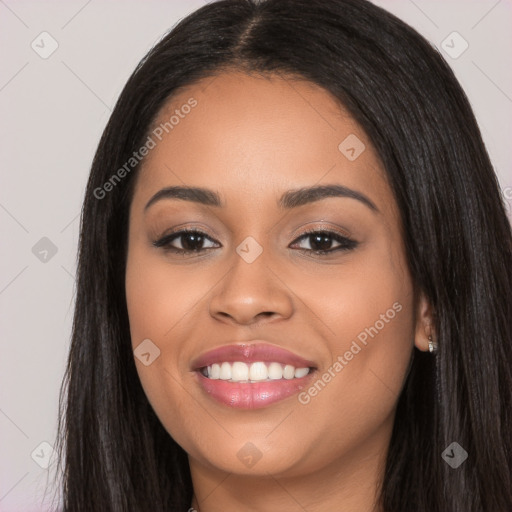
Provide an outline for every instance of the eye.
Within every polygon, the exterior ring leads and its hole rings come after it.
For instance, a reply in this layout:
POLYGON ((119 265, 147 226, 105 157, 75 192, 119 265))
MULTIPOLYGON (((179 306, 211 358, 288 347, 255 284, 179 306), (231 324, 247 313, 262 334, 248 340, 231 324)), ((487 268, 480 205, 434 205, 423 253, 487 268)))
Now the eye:
MULTIPOLYGON (((215 242, 205 233, 201 231, 193 229, 184 229, 167 235, 152 243, 154 246, 178 254, 185 255, 193 253, 200 253, 215 248, 215 242), (208 248, 202 245, 208 242, 212 244, 208 248)), ((302 240, 305 241, 309 248, 299 247, 299 251, 321 255, 326 255, 339 251, 348 251, 357 247, 358 242, 336 232, 325 230, 311 230, 306 232, 296 239, 291 246, 302 240), (338 246, 333 248, 331 247, 333 243, 338 244, 338 246)))
POLYGON ((309 230, 302 235, 295 241, 303 240, 308 244, 310 248, 300 248, 299 250, 320 255, 325 255, 339 251, 346 251, 351 250, 357 247, 358 242, 336 232, 325 230, 309 230), (337 243, 339 245, 334 248, 331 247, 333 243, 337 243))
POLYGON ((156 247, 163 247, 167 251, 183 254, 194 253, 192 252, 198 253, 214 247, 202 247, 206 240, 213 241, 207 234, 199 230, 185 229, 165 236, 152 244, 156 247), (177 243, 178 246, 172 245, 177 243))

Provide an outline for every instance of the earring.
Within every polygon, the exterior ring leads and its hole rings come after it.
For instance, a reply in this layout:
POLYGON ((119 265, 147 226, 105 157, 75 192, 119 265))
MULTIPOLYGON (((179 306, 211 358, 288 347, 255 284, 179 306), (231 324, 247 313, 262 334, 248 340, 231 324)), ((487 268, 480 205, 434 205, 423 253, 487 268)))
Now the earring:
POLYGON ((428 340, 429 352, 432 353, 437 352, 437 350, 438 344, 432 340, 432 335, 429 335, 428 340))

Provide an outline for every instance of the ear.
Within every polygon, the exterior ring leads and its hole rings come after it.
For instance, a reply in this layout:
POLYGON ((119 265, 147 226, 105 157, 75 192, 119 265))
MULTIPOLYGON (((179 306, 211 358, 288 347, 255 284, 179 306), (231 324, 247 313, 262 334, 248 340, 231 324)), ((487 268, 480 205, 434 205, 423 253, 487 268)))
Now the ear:
POLYGON ((432 340, 436 342, 436 334, 434 330, 434 312, 430 303, 422 291, 416 304, 415 319, 415 336, 414 341, 417 348, 422 351, 429 351, 429 336, 432 336, 432 340))

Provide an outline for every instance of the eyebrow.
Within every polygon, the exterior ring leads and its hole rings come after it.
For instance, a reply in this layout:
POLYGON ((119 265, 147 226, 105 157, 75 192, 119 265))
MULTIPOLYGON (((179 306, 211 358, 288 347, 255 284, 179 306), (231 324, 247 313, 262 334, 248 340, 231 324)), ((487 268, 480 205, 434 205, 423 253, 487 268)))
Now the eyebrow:
MULTIPOLYGON (((311 187, 308 187, 287 191, 282 195, 278 201, 278 207, 285 209, 290 209, 295 208, 327 198, 334 197, 351 198, 359 201, 375 212, 379 212, 375 203, 362 193, 341 185, 334 184, 311 187)), ((213 190, 200 187, 178 186, 172 186, 161 189, 150 198, 144 209, 144 212, 152 205, 158 201, 165 199, 174 199, 192 202, 207 206, 220 207, 224 207, 225 203, 221 199, 220 194, 213 190)))

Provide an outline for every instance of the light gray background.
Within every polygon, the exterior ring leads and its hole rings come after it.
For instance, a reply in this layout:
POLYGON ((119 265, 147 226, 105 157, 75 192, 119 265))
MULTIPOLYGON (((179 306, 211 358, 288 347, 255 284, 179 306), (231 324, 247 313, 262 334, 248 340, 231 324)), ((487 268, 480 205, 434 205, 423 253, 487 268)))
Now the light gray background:
MULTIPOLYGON (((73 310, 75 265, 81 204, 92 157, 113 105, 132 70, 144 55, 176 21, 204 4, 204 0, 100 1, 28 1, 0 0, 0 45, 3 57, 0 72, 0 124, 1 156, 0 223, 2 231, 0 286, 1 329, 0 424, 0 510, 6 512, 47 510, 52 486, 44 499, 45 484, 53 475, 53 469, 43 469, 51 454, 50 445, 54 445, 59 390, 68 348, 73 310), (51 42, 38 36, 45 30, 58 42, 58 49, 44 60, 30 47, 33 41, 47 51, 51 42), (32 248, 45 236, 57 247, 56 255, 32 248)), ((511 14, 512 0, 435 1, 431 0, 377 0, 376 4, 383 6, 411 25, 441 49, 463 86, 473 106, 510 210, 512 206, 511 138, 512 76, 510 69, 512 46, 511 14), (470 45, 458 58, 449 57, 441 43, 456 30, 470 45)), ((448 38, 448 45, 461 49, 460 40, 448 38)))

